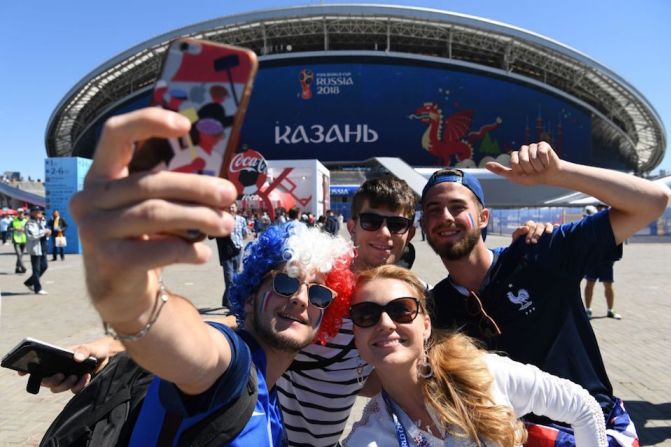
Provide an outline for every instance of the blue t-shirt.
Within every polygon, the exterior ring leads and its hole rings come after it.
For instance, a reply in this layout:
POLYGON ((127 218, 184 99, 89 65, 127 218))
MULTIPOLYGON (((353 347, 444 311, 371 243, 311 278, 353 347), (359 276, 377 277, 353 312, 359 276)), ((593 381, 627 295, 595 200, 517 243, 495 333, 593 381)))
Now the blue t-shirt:
POLYGON ((613 405, 612 387, 607 376, 596 338, 585 312, 581 297, 580 283, 588 268, 599 261, 620 259, 622 245, 616 245, 608 213, 604 211, 573 223, 562 225, 551 234, 544 235, 536 245, 527 245, 523 238, 519 238, 509 247, 495 250, 495 259, 480 289, 475 291, 482 303, 483 308, 499 326, 501 335, 493 336, 482 328, 487 324, 476 303, 448 278, 436 285, 432 292, 432 322, 436 328, 460 328, 467 334, 483 341, 488 349, 502 351, 518 362, 533 364, 547 372, 570 380, 584 387, 608 410, 613 405))
POLYGON ((226 371, 208 391, 196 396, 189 396, 184 394, 173 384, 156 377, 150 385, 131 437, 130 446, 144 447, 169 444, 164 441, 166 434, 172 441, 170 445, 177 445, 180 436, 184 431, 239 397, 248 383, 251 361, 256 369, 258 383, 258 398, 252 415, 240 434, 226 446, 282 446, 285 438, 279 404, 275 390, 268 391, 266 384, 266 360, 264 352, 248 333, 236 332, 223 324, 208 322, 227 338, 231 348, 231 363, 226 371), (175 426, 175 420, 179 425, 175 426))

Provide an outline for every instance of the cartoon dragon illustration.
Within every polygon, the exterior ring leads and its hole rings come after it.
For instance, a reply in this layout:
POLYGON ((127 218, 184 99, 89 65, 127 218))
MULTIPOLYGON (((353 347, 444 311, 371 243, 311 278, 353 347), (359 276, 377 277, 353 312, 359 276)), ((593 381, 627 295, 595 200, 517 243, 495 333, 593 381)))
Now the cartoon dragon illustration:
POLYGON ((470 132, 473 114, 473 110, 464 110, 454 113, 444 120, 442 110, 434 102, 426 102, 416 110, 414 114, 409 115, 409 119, 417 119, 424 123, 428 123, 428 127, 422 137, 422 147, 431 154, 439 158, 443 166, 452 166, 454 156, 457 162, 474 157, 472 143, 481 139, 489 132, 497 128, 503 121, 498 116, 495 123, 483 125, 479 130, 470 132))

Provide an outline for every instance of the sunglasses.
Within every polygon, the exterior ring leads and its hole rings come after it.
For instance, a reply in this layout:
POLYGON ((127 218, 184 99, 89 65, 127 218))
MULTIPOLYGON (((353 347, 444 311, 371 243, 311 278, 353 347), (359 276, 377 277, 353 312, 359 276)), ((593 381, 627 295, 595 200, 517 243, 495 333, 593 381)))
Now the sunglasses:
POLYGON ((472 316, 481 316, 480 320, 478 324, 478 329, 482 335, 489 338, 500 335, 502 333, 499 327, 493 318, 485 311, 481 301, 475 292, 471 291, 467 299, 466 306, 467 313, 472 316))
POLYGON ((289 276, 286 272, 274 271, 272 274, 272 283, 273 291, 277 294, 286 297, 291 297, 295 295, 303 284, 307 285, 308 299, 309 303, 318 308, 325 310, 337 295, 335 291, 321 284, 304 282, 296 278, 289 276))
POLYGON ((374 213, 360 213, 358 218, 361 228, 367 231, 377 231, 386 221, 386 225, 390 232, 394 234, 402 234, 406 233, 413 223, 412 219, 399 216, 385 216, 374 213))
POLYGON ((392 300, 383 306, 373 302, 363 302, 350 306, 350 318, 355 325, 364 328, 375 326, 379 321, 383 312, 387 314, 394 322, 405 324, 411 323, 417 316, 419 312, 420 304, 418 299, 413 297, 403 297, 392 300))

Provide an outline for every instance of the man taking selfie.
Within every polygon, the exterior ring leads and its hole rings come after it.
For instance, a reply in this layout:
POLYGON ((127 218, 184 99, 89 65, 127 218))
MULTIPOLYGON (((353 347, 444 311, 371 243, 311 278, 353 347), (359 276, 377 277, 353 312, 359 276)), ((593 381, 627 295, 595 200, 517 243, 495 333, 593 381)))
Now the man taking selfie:
POLYGON ((233 217, 221 210, 235 199, 235 188, 227 181, 214 177, 167 172, 128 174, 127 166, 132 156, 134 142, 151 137, 169 138, 185 134, 191 124, 178 114, 153 108, 111 118, 106 124, 83 190, 71 202, 72 215, 79 226, 83 249, 83 257, 89 294, 108 331, 121 341, 132 358, 157 376, 148 391, 131 439, 131 445, 173 445, 188 428, 229 403, 242 393, 252 367, 258 376, 258 399, 252 417, 230 445, 282 445, 285 439, 274 384, 298 351, 316 338, 328 336, 320 328, 337 329, 339 318, 347 307, 351 285, 351 246, 343 240, 301 226, 285 225, 268 230, 249 248, 243 270, 231 293, 232 308, 242 325, 238 332, 220 324, 203 322, 191 302, 166 290, 161 282, 161 268, 176 263, 205 263, 211 253, 203 243, 188 243, 178 236, 165 236, 194 228, 211 235, 224 235, 231 231, 233 217), (311 253, 314 246, 320 246, 319 253, 311 253))

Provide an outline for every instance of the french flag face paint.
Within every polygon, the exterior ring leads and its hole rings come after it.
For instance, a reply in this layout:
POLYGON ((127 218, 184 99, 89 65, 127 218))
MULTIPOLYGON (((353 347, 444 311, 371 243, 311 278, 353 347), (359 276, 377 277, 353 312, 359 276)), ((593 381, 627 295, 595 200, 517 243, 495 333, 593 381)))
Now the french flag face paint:
POLYGON ((475 223, 473 217, 470 212, 467 213, 469 224, 470 224, 469 229, 470 230, 474 228, 475 227, 475 223))
POLYGON ((269 289, 264 295, 264 296, 260 304, 260 312, 262 313, 266 311, 268 306, 269 300, 271 295, 271 291, 269 289))
POLYGON ((319 309, 319 316, 316 320, 315 324, 313 326, 314 328, 318 328, 320 325, 324 315, 324 309, 319 309))

